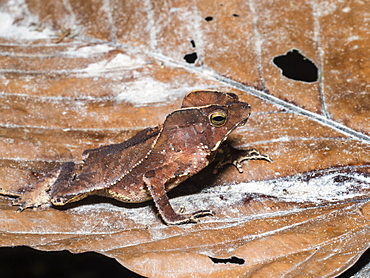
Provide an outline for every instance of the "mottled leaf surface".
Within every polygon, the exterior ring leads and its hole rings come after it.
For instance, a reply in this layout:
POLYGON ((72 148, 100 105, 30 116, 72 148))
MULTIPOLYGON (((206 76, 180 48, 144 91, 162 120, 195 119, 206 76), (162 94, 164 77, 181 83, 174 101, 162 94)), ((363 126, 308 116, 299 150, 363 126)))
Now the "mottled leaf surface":
MULTIPOLYGON (((192 89, 231 91, 252 106, 252 115, 248 123, 230 136, 230 143, 239 148, 255 148, 273 158, 273 162, 253 161, 244 163, 242 175, 234 167, 228 167, 216 174, 207 168, 169 193, 174 209, 185 207, 187 212, 211 208, 217 215, 201 219, 197 225, 167 226, 162 223, 152 202, 132 205, 94 197, 61 208, 49 207, 16 213, 9 196, 0 196, 0 242, 2 247, 24 245, 44 251, 68 250, 74 253, 94 251, 116 259, 125 267, 144 276, 157 277, 335 277, 354 264, 369 246, 370 135, 369 46, 368 3, 359 1, 310 0, 302 1, 179 1, 124 1, 118 0, 84 1, 19 0, 0 2, 0 188, 20 193, 31 187, 36 179, 66 161, 80 162, 83 150, 126 140, 143 128, 161 123, 167 114, 180 107, 183 96, 192 89), (302 81, 291 79, 285 70, 278 67, 273 58, 292 55, 317 68, 317 81, 302 81)), ((308 75, 296 59, 289 67, 304 76, 308 75)))

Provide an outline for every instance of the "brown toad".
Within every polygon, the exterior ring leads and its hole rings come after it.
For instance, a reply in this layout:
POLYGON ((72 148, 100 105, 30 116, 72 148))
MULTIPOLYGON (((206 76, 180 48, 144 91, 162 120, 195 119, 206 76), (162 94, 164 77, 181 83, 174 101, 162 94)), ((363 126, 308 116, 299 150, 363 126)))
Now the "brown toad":
MULTIPOLYGON (((180 214, 175 212, 170 203, 166 193, 191 176, 199 172, 215 159, 218 149, 232 131, 239 126, 244 125, 249 117, 251 108, 246 102, 240 102, 236 94, 211 91, 194 91, 185 96, 181 109, 175 111, 168 115, 162 125, 145 129, 126 141, 120 143, 83 151, 84 162, 78 165, 73 162, 66 162, 58 169, 51 172, 37 182, 32 190, 21 195, 12 204, 18 205, 20 210, 30 207, 36 207, 49 203, 59 206, 82 199, 89 195, 101 195, 111 197, 126 203, 138 203, 153 199, 157 208, 166 224, 179 224, 194 222, 196 218, 213 214, 212 210, 203 210, 188 214, 180 214)), ((270 161, 268 157, 260 154, 254 150, 244 151, 244 156, 234 160, 230 160, 230 153, 219 165, 232 162, 240 170, 240 161, 247 159, 260 159, 270 161)))

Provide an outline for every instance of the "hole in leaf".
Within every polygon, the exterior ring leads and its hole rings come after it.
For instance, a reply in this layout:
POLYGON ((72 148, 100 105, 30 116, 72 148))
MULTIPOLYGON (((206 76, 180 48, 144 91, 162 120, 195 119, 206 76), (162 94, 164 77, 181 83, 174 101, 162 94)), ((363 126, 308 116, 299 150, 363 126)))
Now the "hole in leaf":
POLYGON ((298 50, 294 49, 283 55, 278 56, 273 59, 273 63, 282 70, 282 74, 286 77, 294 80, 308 82, 316 82, 318 79, 318 69, 314 63, 310 60, 302 55, 298 50))
POLYGON ((233 16, 235 17, 239 17, 239 15, 234 13, 233 16))
POLYGON ((225 263, 237 264, 241 265, 245 263, 245 260, 234 256, 232 256, 232 257, 224 259, 215 258, 211 257, 209 257, 213 262, 214 263, 219 264, 217 263, 222 263, 227 264, 225 263))
POLYGON ((184 57, 184 58, 186 62, 192 64, 196 62, 194 61, 196 61, 198 57, 196 52, 192 52, 194 53, 186 54, 184 57))
POLYGON ((209 16, 204 19, 208 22, 213 20, 213 17, 211 16, 209 16))
POLYGON ((196 47, 195 42, 196 41, 192 40, 190 42, 193 48, 195 48, 196 47))

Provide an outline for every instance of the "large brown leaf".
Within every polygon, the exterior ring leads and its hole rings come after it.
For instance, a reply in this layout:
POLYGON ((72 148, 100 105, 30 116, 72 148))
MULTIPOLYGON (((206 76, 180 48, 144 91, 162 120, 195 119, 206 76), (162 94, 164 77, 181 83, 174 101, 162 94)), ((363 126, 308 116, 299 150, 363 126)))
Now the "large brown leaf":
POLYGON ((212 169, 206 169, 171 192, 171 202, 175 208, 185 207, 188 212, 200 209, 213 209, 217 216, 202 218, 197 225, 167 226, 162 223, 152 203, 132 205, 101 198, 92 198, 61 208, 48 207, 35 211, 29 210, 19 213, 10 204, 11 197, 2 196, 0 200, 0 246, 26 245, 44 251, 68 250, 75 253, 94 251, 116 259, 124 266, 139 274, 151 277, 334 277, 350 267, 369 247, 370 131, 370 95, 368 86, 370 30, 367 20, 369 8, 366 2, 325 0, 307 1, 135 1, 83 1, 20 0, 0 2, 0 108, 0 187, 6 190, 17 191, 30 187, 37 178, 64 161, 81 161, 82 150, 125 140, 142 128, 160 123, 168 113, 178 108, 184 95, 194 89, 214 89, 236 93, 252 106, 253 113, 246 126, 237 130, 229 140, 238 148, 255 148, 273 157, 273 163, 253 161, 244 164, 242 175, 230 166, 213 176, 212 169), (293 53, 312 63, 318 68, 318 80, 314 82, 297 81, 283 76, 288 75, 276 66, 275 56, 287 57, 293 53))

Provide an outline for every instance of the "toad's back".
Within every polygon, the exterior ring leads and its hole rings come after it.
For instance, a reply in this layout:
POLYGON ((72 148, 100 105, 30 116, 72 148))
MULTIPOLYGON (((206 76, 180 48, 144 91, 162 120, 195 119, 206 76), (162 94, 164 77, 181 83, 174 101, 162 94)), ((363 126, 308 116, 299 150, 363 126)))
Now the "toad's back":
POLYGON ((84 194, 99 190, 106 188, 120 180, 126 175, 139 163, 147 156, 160 131, 160 126, 153 128, 148 128, 143 130, 128 140, 121 143, 101 147, 96 149, 86 150, 83 154, 86 158, 81 169, 75 178, 66 186, 65 181, 60 179, 61 183, 56 182, 51 191, 51 196, 55 203, 65 202, 79 194, 84 194))

